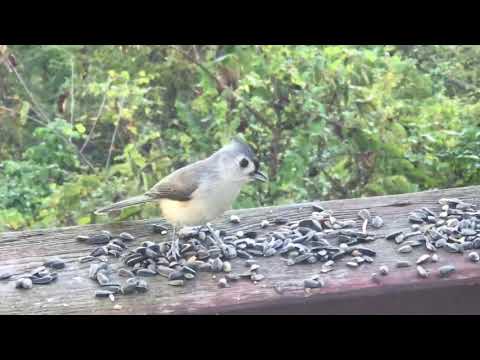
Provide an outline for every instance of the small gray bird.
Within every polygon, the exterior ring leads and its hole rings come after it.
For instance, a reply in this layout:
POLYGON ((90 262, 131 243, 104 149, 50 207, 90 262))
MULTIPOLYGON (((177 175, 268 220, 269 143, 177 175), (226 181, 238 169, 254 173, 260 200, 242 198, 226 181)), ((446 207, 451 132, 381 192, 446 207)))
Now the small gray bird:
POLYGON ((175 237, 176 226, 192 226, 204 224, 218 217, 231 208, 233 203, 239 194, 243 185, 253 180, 265 182, 267 178, 259 169, 259 162, 254 152, 250 146, 238 138, 234 138, 231 142, 207 158, 186 166, 175 171, 160 181, 147 192, 142 195, 125 200, 97 210, 94 214, 102 214, 128 207, 158 200, 164 218, 173 225, 173 235, 174 239, 170 253, 175 257, 179 257, 178 241, 175 237))

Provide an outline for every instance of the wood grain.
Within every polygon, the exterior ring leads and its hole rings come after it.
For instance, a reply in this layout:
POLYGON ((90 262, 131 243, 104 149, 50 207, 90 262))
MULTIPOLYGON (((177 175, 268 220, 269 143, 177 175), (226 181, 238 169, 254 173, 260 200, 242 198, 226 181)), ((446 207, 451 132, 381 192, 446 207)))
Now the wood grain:
MULTIPOLYGON (((161 219, 147 220, 104 225, 94 225, 22 232, 12 232, 0 234, 0 272, 11 271, 18 276, 42 264, 47 258, 60 257, 67 261, 67 267, 59 272, 58 282, 48 285, 38 285, 30 290, 19 290, 14 287, 15 276, 9 281, 0 281, 0 314, 220 314, 269 306, 288 305, 300 307, 313 303, 345 297, 368 297, 391 292, 480 284, 480 264, 473 264, 466 259, 466 255, 452 254, 439 250, 440 263, 424 266, 432 272, 428 279, 420 279, 416 274, 415 267, 400 269, 394 267, 395 262, 401 259, 407 259, 413 262, 426 251, 418 248, 411 254, 398 254, 394 243, 381 238, 368 245, 379 253, 373 264, 363 265, 356 269, 349 269, 344 264, 347 259, 337 262, 335 271, 321 275, 327 284, 324 288, 314 289, 307 295, 303 288, 303 280, 320 272, 321 264, 287 267, 279 256, 259 259, 262 274, 267 278, 256 285, 248 281, 233 282, 231 288, 219 289, 211 274, 202 273, 194 280, 187 282, 184 288, 170 287, 164 277, 148 278, 150 289, 147 293, 127 296, 118 296, 114 304, 108 299, 94 299, 94 291, 98 288, 96 283, 88 278, 89 263, 80 265, 78 259, 89 254, 93 247, 77 242, 74 238, 80 234, 92 234, 103 229, 116 233, 127 231, 136 236, 134 246, 145 240, 160 241, 166 238, 152 232, 151 227, 153 223, 163 223, 161 219), (380 285, 371 281, 370 276, 383 264, 390 266, 390 275, 381 278, 380 285), (437 268, 448 263, 455 265, 458 270, 450 277, 446 279, 438 277, 437 268), (122 307, 119 311, 113 308, 116 303, 122 307)), ((384 227, 376 231, 381 236, 395 230, 408 230, 407 213, 424 205, 435 211, 439 210, 438 199, 444 197, 456 197, 480 205, 480 186, 468 187, 389 196, 320 202, 314 202, 334 211, 335 216, 340 220, 355 219, 359 228, 361 223, 356 218, 358 210, 366 208, 374 215, 383 216, 385 223, 384 227)), ((287 206, 231 211, 213 225, 232 233, 241 230, 260 230, 259 224, 264 218, 272 220, 279 216, 294 219, 301 219, 310 215, 312 202, 287 206), (226 220, 233 212, 243 219, 239 225, 231 225, 226 220)), ((232 263, 234 270, 245 271, 243 259, 235 259, 232 263)), ((121 266, 117 260, 111 259, 114 266, 121 266)))

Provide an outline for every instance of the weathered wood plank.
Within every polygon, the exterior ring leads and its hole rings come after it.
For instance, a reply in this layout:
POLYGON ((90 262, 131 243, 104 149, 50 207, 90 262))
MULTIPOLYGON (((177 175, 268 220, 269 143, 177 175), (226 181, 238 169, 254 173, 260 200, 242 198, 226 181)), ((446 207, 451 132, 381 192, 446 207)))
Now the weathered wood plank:
MULTIPOLYGON (((424 251, 416 250, 411 254, 399 255, 394 244, 381 238, 368 246, 379 252, 375 263, 351 270, 343 266, 344 260, 339 262, 335 270, 323 276, 327 285, 321 289, 312 289, 310 296, 305 296, 302 280, 319 272, 321 264, 287 267, 278 256, 258 260, 266 279, 256 285, 246 281, 237 282, 227 289, 219 289, 211 274, 203 273, 183 288, 175 288, 167 285, 164 277, 149 278, 150 290, 144 294, 118 297, 116 303, 122 305, 122 310, 113 310, 113 303, 108 300, 93 298, 97 285, 87 277, 89 264, 79 264, 77 260, 91 251, 92 247, 80 243, 75 240, 76 235, 93 233, 106 228, 114 233, 128 231, 137 237, 136 244, 145 240, 160 241, 163 237, 152 233, 150 224, 162 222, 158 219, 151 220, 23 232, 0 233, 0 272, 10 270, 19 274, 41 265, 45 259, 58 256, 68 261, 66 269, 59 271, 59 278, 56 283, 44 286, 36 286, 31 290, 25 291, 14 289, 14 281, 0 281, 0 291, 2 298, 0 305, 0 314, 146 314, 217 313, 253 309, 260 306, 289 304, 296 306, 343 297, 373 296, 392 291, 406 291, 480 283, 480 265, 467 261, 466 256, 439 251, 440 263, 425 265, 433 271, 429 279, 418 278, 414 267, 395 270, 394 265, 398 259, 407 259, 413 262, 424 251), (435 271, 438 267, 448 263, 454 264, 458 270, 448 279, 439 278, 435 271), (390 275, 383 277, 380 285, 373 283, 369 276, 385 263, 391 270, 390 275)), ((381 235, 396 230, 408 230, 406 215, 414 209, 425 206, 438 210, 437 200, 442 197, 456 197, 480 205, 480 186, 464 188, 430 191, 412 194, 319 202, 324 207, 333 210, 338 220, 355 219, 359 209, 368 208, 372 214, 383 216, 386 225, 376 232, 381 235)), ((232 225, 223 220, 214 223, 216 227, 232 231, 255 229, 260 232, 259 222, 265 218, 272 220, 278 216, 300 219, 311 214, 311 203, 287 206, 233 211, 242 217, 241 225, 232 225)), ((242 259, 232 261, 233 269, 245 270, 242 259)))

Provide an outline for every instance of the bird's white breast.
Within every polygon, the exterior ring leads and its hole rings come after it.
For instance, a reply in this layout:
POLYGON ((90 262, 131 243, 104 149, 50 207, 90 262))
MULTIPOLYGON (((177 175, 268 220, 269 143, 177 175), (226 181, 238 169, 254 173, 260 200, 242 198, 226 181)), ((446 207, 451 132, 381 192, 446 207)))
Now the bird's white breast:
POLYGON ((243 183, 235 182, 220 181, 206 185, 201 185, 192 195, 192 199, 188 201, 178 201, 167 199, 161 199, 160 202, 162 213, 166 220, 173 224, 194 226, 203 224, 212 220, 220 216, 226 211, 231 209, 233 203, 241 190, 243 183))

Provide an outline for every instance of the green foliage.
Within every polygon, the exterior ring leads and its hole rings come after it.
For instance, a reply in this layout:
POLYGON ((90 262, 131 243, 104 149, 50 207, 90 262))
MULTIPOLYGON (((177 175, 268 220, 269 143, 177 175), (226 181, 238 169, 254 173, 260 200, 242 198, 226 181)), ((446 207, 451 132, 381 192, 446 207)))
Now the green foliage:
MULTIPOLYGON (((0 67, 0 128, 6 136, 0 147, 0 230, 92 223, 106 220, 91 214, 97 207, 143 192, 176 168, 207 156, 234 135, 241 134, 254 145, 270 178, 269 184, 246 187, 234 207, 252 207, 318 199, 342 198, 400 193, 452 186, 480 184, 480 127, 478 46, 183 46, 129 45, 27 46, 10 47, 19 62, 17 69, 35 98, 35 102, 15 76, 0 67)), ((124 210, 117 219, 137 218, 160 215, 155 204, 124 210)))

